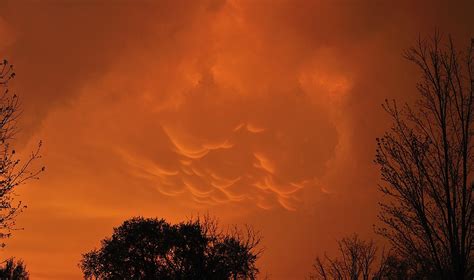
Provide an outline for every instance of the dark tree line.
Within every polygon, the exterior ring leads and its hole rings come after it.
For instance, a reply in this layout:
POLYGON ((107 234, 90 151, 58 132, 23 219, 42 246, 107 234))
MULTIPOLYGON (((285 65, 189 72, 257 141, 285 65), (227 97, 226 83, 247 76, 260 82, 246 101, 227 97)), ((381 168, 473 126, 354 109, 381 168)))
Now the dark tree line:
POLYGON ((258 246, 260 242, 260 236, 250 228, 242 231, 235 228, 225 232, 219 229, 216 221, 208 218, 190 220, 173 225, 162 219, 148 219, 137 217, 126 221, 120 226, 114 229, 113 235, 109 238, 105 238, 101 243, 101 248, 93 250, 83 255, 80 265, 86 279, 208 279, 255 279, 259 271, 255 263, 261 252, 258 246))

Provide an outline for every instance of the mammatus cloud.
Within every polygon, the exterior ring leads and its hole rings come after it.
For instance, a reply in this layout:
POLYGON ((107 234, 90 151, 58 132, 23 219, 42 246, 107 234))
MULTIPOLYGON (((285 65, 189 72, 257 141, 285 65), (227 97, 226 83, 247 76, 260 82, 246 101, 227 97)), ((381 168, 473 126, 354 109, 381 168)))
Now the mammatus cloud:
POLYGON ((419 34, 430 34, 436 26, 460 39, 472 37, 474 25, 472 19, 473 2, 421 1, 392 4, 379 1, 265 1, 228 0, 192 1, 13 1, 0 1, 0 50, 15 66, 18 75, 11 87, 24 101, 18 150, 28 151, 28 145, 44 140, 44 161, 48 171, 41 180, 21 189, 20 197, 30 206, 18 222, 27 230, 18 232, 9 243, 6 254, 24 258, 34 279, 80 279, 80 272, 76 265, 81 253, 90 249, 124 219, 134 215, 157 216, 177 221, 197 212, 211 212, 229 223, 249 223, 262 231, 266 249, 261 262, 262 271, 270 273, 272 279, 305 279, 316 254, 333 249, 334 239, 355 231, 370 233, 377 211, 377 171, 373 164, 374 139, 389 127, 379 104, 386 98, 414 99, 417 74, 401 57, 402 50, 412 44, 419 34))
POLYGON ((172 197, 190 193, 194 202, 201 208, 207 205, 212 206, 229 203, 249 203, 264 209, 279 207, 289 210, 295 210, 298 199, 298 191, 305 187, 314 187, 315 174, 322 174, 325 162, 332 156, 335 144, 335 128, 329 121, 320 116, 324 109, 313 103, 304 92, 290 92, 264 93, 256 97, 248 93, 230 92, 221 87, 214 77, 207 77, 207 81, 198 83, 185 93, 179 95, 180 102, 169 107, 158 103, 159 111, 151 112, 157 102, 150 102, 154 106, 148 108, 150 116, 146 118, 150 123, 154 122, 159 133, 149 133, 149 147, 160 146, 165 152, 154 154, 133 151, 137 147, 119 148, 118 152, 126 163, 130 164, 132 174, 149 180, 161 194, 172 197), (306 126, 313 126, 314 132, 306 132, 306 126), (276 102, 277 106, 268 105, 276 102))

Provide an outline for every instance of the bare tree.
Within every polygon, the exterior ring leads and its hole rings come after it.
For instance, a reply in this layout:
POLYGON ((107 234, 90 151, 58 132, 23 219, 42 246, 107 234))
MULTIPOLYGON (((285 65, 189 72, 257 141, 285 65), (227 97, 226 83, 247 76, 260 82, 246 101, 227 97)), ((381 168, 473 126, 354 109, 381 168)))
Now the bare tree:
POLYGON ((411 267, 422 271, 431 279, 471 279, 473 274, 473 231, 472 170, 473 164, 472 143, 474 69, 473 64, 474 39, 465 53, 456 49, 452 39, 444 40, 437 32, 432 38, 419 40, 416 46, 406 51, 405 58, 414 63, 421 70, 422 78, 417 87, 421 97, 414 106, 405 105, 401 107, 394 101, 385 101, 384 108, 393 119, 393 128, 377 141, 376 162, 380 167, 383 182, 379 187, 387 199, 382 203, 379 217, 383 224, 377 231, 389 240, 400 257, 419 267, 411 267))
MULTIPOLYGON (((22 210, 25 207, 21 201, 17 202, 13 199, 15 189, 19 185, 30 179, 37 179, 40 172, 44 171, 44 167, 33 170, 31 168, 32 162, 40 157, 39 153, 41 145, 41 141, 36 150, 31 153, 24 163, 15 157, 15 150, 11 148, 11 143, 18 130, 16 125, 19 115, 19 101, 17 96, 10 94, 7 87, 9 81, 16 75, 13 71, 13 66, 5 60, 0 63, 0 85, 5 88, 2 95, 0 93, 0 240, 9 237, 15 225, 15 218, 22 210)), ((2 242, 0 246, 6 246, 2 242)))
POLYGON ((372 240, 368 241, 362 240, 355 234, 348 238, 344 238, 338 242, 340 257, 336 258, 331 258, 325 255, 323 259, 317 257, 313 266, 314 272, 310 277, 310 279, 334 280, 366 280, 371 279, 376 274, 375 269, 376 267, 375 262, 377 249, 375 244, 372 240))

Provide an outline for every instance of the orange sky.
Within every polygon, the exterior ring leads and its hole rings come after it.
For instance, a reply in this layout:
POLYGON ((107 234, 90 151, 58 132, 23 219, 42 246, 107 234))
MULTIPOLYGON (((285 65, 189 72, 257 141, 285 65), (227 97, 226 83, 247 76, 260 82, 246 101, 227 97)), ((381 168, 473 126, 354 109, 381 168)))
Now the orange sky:
POLYGON ((418 75, 414 67, 401 58, 402 50, 414 43, 419 34, 430 34, 437 27, 443 32, 450 32, 466 46, 474 32, 474 1, 460 1, 455 5, 430 1, 410 1, 394 6, 395 1, 263 1, 214 0, 204 1, 32 1, 4 1, 0 1, 0 52, 15 65, 17 76, 10 88, 21 97, 23 109, 17 148, 27 152, 41 139, 44 143, 42 163, 48 168, 40 180, 20 187, 17 197, 29 205, 17 221, 25 230, 15 232, 0 256, 16 256, 25 260, 33 279, 81 279, 77 265, 82 253, 91 249, 125 219, 137 215, 162 217, 175 222, 200 213, 209 213, 219 218, 222 225, 247 223, 261 231, 266 250, 260 261, 262 276, 268 274, 273 279, 305 279, 315 256, 334 249, 335 240, 355 231, 366 237, 372 235, 372 226, 376 221, 378 171, 373 163, 375 140, 389 125, 380 105, 386 97, 413 101, 418 75))

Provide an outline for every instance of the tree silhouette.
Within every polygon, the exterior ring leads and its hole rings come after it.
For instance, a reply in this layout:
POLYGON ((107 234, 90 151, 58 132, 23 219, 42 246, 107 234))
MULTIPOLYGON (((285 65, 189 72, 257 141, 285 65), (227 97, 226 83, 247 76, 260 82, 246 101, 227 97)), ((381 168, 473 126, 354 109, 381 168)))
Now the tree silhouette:
POLYGON ((380 167, 383 182, 379 189, 387 196, 387 200, 382 203, 379 217, 384 225, 376 230, 390 241, 395 251, 410 267, 413 273, 417 270, 425 272, 430 279, 472 279, 473 271, 473 198, 472 169, 473 165, 472 140, 474 69, 473 65, 474 39, 466 52, 458 52, 451 38, 445 40, 437 33, 427 40, 420 39, 417 45, 405 52, 405 58, 417 65, 421 72, 422 78, 417 87, 421 97, 414 106, 406 105, 400 108, 396 102, 385 102, 384 107, 393 120, 393 128, 377 141, 376 162, 380 167))
POLYGON ((102 240, 102 246, 85 254, 79 265, 86 279, 254 279, 259 272, 255 263, 261 252, 257 248, 260 241, 258 234, 248 227, 245 233, 234 228, 228 232, 220 231, 217 226, 217 222, 208 218, 191 220, 173 225, 162 219, 148 219, 137 217, 126 221, 120 226, 114 229, 113 237, 102 240))
POLYGON ((388 255, 383 257, 381 261, 379 270, 377 274, 372 280, 425 280, 434 279, 430 273, 422 270, 422 267, 417 264, 412 262, 412 259, 404 259, 397 255, 390 251, 388 255))
POLYGON ((350 237, 344 238, 338 241, 338 246, 340 257, 332 258, 329 257, 325 254, 324 258, 317 257, 313 266, 314 272, 310 277, 310 279, 334 280, 356 280, 360 279, 367 280, 377 276, 380 269, 377 268, 375 263, 377 247, 372 240, 368 241, 362 240, 355 234, 350 237))
MULTIPOLYGON (((14 229, 15 222, 15 218, 22 210, 25 207, 20 200, 18 203, 13 200, 13 195, 16 187, 21 184, 30 179, 38 178, 38 174, 44 170, 44 167, 38 170, 31 170, 32 162, 40 157, 39 153, 41 145, 41 141, 36 150, 32 152, 24 163, 15 157, 15 150, 11 148, 11 141, 18 129, 16 125, 19 114, 19 101, 17 96, 10 94, 7 87, 9 81, 16 75, 13 71, 13 66, 5 60, 0 63, 0 83, 5 89, 0 96, 0 240, 9 237, 12 229, 14 229)), ((0 246, 6 246, 2 242, 0 246)))
POLYGON ((396 253, 391 250, 385 251, 378 248, 373 240, 366 241, 359 238, 356 233, 351 236, 338 241, 339 256, 334 258, 329 257, 325 253, 324 258, 317 257, 313 265, 313 271, 310 275, 310 279, 315 280, 410 280, 431 279, 426 277, 426 272, 419 270, 411 270, 412 265, 409 260, 400 258, 396 253))
POLYGON ((25 280, 29 279, 29 274, 24 263, 20 260, 16 262, 12 257, 4 262, 5 264, 2 266, 0 266, 0 279, 3 280, 25 280))

